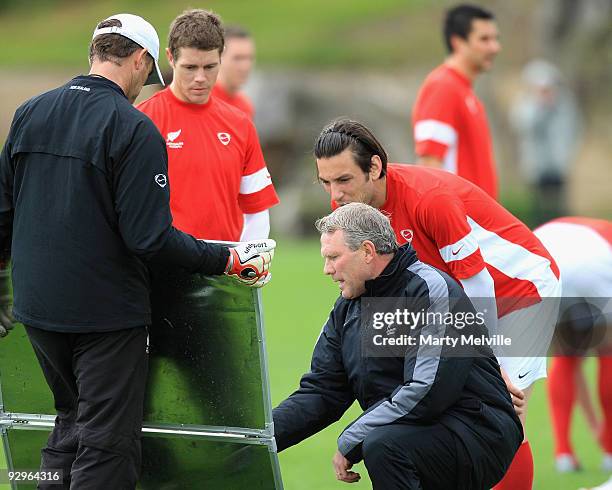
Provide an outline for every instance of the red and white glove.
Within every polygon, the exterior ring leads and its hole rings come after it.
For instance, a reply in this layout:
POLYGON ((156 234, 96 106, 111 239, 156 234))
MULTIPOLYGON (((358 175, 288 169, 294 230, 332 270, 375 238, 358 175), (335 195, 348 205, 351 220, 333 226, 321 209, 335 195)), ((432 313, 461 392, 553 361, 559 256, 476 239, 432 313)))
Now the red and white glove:
POLYGON ((269 270, 270 264, 274 255, 274 250, 276 246, 276 242, 271 239, 266 239, 254 241, 244 242, 234 247, 229 248, 230 255, 225 270, 225 274, 237 280, 241 283, 253 287, 262 287, 270 281, 271 277, 269 270))

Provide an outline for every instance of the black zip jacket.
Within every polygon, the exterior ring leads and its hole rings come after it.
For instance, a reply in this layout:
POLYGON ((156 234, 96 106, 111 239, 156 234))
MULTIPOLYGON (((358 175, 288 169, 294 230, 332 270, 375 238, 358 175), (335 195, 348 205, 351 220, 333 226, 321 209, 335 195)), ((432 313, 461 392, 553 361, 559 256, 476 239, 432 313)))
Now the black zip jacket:
POLYGON ((6 260, 11 256, 15 318, 28 325, 48 330, 74 332, 107 331, 150 324, 149 273, 145 262, 161 262, 208 274, 221 274, 228 259, 228 248, 199 241, 173 228, 169 205, 169 189, 165 143, 154 124, 142 113, 132 106, 119 86, 104 77, 78 76, 65 85, 29 100, 17 110, 0 157, 0 258, 6 260))
MULTIPOLYGON (((314 349, 310 371, 302 377, 299 389, 273 410, 274 427, 278 449, 283 450, 314 434, 339 419, 356 399, 365 412, 342 432, 338 440, 338 450, 354 464, 362 459, 361 446, 368 433, 378 426, 399 423, 426 424, 441 423, 458 435, 473 461, 478 479, 478 454, 499 455, 499 466, 506 467, 523 439, 522 427, 514 410, 497 362, 490 348, 482 346, 477 357, 455 357, 451 347, 409 347, 404 357, 369 357, 362 355, 362 306, 368 301, 381 297, 404 298, 407 304, 425 304, 430 312, 474 312, 472 305, 460 286, 448 275, 419 261, 408 244, 401 248, 379 277, 366 282, 366 293, 359 298, 349 300, 339 297, 314 349)), ((431 323, 421 325, 415 331, 415 337, 456 335, 455 326, 431 323)), ((487 334, 485 326, 470 328, 469 334, 487 334)))

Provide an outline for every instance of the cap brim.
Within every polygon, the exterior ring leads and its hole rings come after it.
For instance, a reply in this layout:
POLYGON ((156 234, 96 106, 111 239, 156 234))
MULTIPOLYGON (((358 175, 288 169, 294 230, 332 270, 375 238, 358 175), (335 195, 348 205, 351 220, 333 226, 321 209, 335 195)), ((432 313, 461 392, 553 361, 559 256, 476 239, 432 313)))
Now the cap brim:
POLYGON ((160 84, 165 87, 165 84, 158 64, 156 60, 154 61, 155 67, 155 68, 151 73, 147 79, 144 85, 159 84, 160 84))

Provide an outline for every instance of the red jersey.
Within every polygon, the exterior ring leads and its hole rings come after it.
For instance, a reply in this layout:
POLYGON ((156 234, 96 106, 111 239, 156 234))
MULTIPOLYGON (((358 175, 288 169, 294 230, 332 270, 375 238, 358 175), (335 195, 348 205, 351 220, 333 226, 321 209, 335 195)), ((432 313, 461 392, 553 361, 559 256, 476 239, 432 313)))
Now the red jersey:
POLYGON ((526 226, 479 188, 467 181, 443 170, 404 164, 389 164, 387 168, 386 189, 386 203, 379 209, 389 216, 399 244, 411 243, 420 260, 446 272, 458 280, 469 278, 486 268, 493 278, 499 318, 517 309, 539 302, 540 298, 548 296, 558 282, 559 272, 556 264, 544 246, 526 226))
POLYGON ((192 104, 179 100, 167 87, 136 107, 151 118, 165 139, 169 158, 170 206, 176 227, 199 238, 214 240, 239 241, 243 226, 243 214, 253 214, 266 210, 279 202, 263 157, 255 127, 244 113, 211 96, 206 104, 192 104))
POLYGON ((433 156, 443 161, 443 168, 468 180, 477 185, 496 200, 498 192, 496 172, 491 139, 486 113, 482 104, 473 91, 470 81, 457 71, 443 64, 429 74, 420 89, 413 110, 412 119, 416 155, 421 156, 433 156))
POLYGON ((244 93, 240 92, 232 95, 228 92, 217 82, 213 87, 211 94, 216 97, 244 112, 252 121, 254 117, 254 108, 252 103, 248 97, 244 93))

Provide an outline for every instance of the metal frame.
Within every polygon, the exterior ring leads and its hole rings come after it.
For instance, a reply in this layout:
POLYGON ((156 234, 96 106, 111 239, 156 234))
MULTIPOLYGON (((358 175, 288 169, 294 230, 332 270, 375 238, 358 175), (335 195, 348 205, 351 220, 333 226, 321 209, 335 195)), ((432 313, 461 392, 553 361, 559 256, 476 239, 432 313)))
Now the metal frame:
MULTIPOLYGON (((196 436, 209 441, 216 440, 216 441, 267 446, 276 490, 284 490, 275 439, 271 437, 260 437, 252 435, 240 434, 229 432, 224 432, 218 427, 211 430, 179 430, 157 427, 153 427, 145 425, 142 430, 143 434, 153 434, 159 437, 191 437, 196 436)), ((0 411, 0 432, 8 470, 14 470, 8 438, 8 429, 20 430, 49 431, 53 429, 55 417, 50 415, 6 413, 0 411)), ((16 488, 11 483, 11 489, 16 488)))
POLYGON ((270 383, 268 374, 269 370, 267 359, 265 333, 262 298, 260 288, 253 291, 256 319, 259 346, 260 370, 261 374, 265 423, 265 434, 271 437, 274 437, 274 432, 272 414, 272 406, 270 394, 270 383))
MULTIPOLYGON (((258 428, 180 424, 144 423, 142 431, 143 435, 155 435, 161 437, 196 437, 209 441, 229 442, 239 444, 267 446, 269 454, 272 472, 276 490, 283 490, 283 486, 274 432, 268 368, 262 298, 260 289, 254 289, 252 293, 258 342, 260 371, 265 429, 258 428)), ((2 383, 0 377, 0 433, 8 468, 13 470, 13 464, 8 435, 8 430, 32 430, 47 431, 52 430, 55 424, 55 416, 48 414, 5 412, 4 402, 2 392, 2 383)), ((226 242, 219 242, 224 244, 233 245, 226 242)))
MULTIPOLYGON (((214 426, 205 426, 182 424, 178 425, 168 424, 143 424, 142 432, 164 434, 178 436, 204 436, 208 439, 216 439, 228 442, 238 442, 251 444, 270 445, 272 442, 275 450, 276 448, 274 439, 263 431, 256 429, 248 429, 214 426)), ((55 424, 55 416, 51 415, 39 414, 0 412, 0 427, 18 428, 25 430, 40 430, 53 429, 55 424)))
MULTIPOLYGON (((2 419, 4 413, 0 408, 0 436, 2 439, 2 443, 8 471, 14 471, 14 466, 12 460, 8 438, 8 434, 7 425, 2 419)), ((12 490, 14 490, 15 486, 14 482, 9 483, 12 490)))

